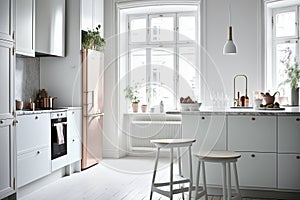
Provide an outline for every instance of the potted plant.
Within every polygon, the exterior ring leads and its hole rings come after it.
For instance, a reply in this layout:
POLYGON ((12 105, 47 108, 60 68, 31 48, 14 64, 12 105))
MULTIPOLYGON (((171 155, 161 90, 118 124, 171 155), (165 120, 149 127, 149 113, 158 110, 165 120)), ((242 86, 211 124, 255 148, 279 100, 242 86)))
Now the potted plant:
POLYGON ((133 112, 138 112, 138 105, 140 101, 139 97, 138 94, 139 96, 138 89, 138 83, 137 83, 133 86, 129 85, 124 89, 125 95, 126 98, 130 100, 132 104, 132 108, 133 112))
POLYGON ((82 36, 82 45, 83 49, 90 49, 99 51, 103 50, 104 47, 106 43, 105 44, 105 39, 100 36, 100 31, 101 25, 99 24, 96 28, 91 30, 85 31, 83 31, 82 36))
POLYGON ((286 56, 284 58, 279 61, 286 66, 285 71, 287 77, 285 81, 283 81, 280 85, 290 84, 291 92, 291 104, 294 105, 299 105, 299 89, 300 73, 299 62, 296 61, 296 58, 293 58, 292 60, 291 56, 292 52, 290 48, 286 48, 288 49, 285 49, 286 56))

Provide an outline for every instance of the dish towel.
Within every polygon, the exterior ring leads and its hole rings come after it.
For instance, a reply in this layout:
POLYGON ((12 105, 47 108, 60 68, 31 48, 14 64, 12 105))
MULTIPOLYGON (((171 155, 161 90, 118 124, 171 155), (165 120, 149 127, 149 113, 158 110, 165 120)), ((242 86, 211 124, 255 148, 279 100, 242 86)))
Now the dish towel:
POLYGON ((59 123, 54 126, 56 126, 57 134, 57 142, 60 146, 60 144, 64 144, 64 139, 63 128, 64 128, 62 123, 59 123))

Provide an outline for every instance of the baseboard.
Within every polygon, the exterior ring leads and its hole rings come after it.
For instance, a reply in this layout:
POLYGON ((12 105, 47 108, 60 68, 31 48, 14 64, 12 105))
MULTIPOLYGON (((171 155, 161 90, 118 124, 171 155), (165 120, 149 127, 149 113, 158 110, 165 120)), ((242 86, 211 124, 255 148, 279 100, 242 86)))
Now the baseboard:
POLYGON ((105 158, 120 158, 121 156, 119 150, 115 149, 103 149, 102 152, 102 157, 105 158))

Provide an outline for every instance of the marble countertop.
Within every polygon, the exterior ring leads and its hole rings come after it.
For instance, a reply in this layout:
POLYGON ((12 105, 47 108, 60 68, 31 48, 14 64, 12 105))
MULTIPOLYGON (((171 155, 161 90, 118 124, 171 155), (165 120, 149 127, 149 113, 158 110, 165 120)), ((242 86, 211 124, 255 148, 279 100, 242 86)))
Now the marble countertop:
POLYGON ((69 110, 77 110, 82 108, 80 107, 60 107, 62 108, 48 109, 37 109, 33 111, 34 110, 25 109, 21 110, 17 110, 16 112, 17 116, 24 115, 39 114, 46 113, 61 112, 69 110))
POLYGON ((251 108, 216 108, 208 107, 204 107, 197 111, 182 111, 181 114, 184 115, 190 115, 209 114, 216 114, 225 115, 223 114, 230 115, 300 115, 300 107, 281 107, 285 109, 283 110, 277 110, 265 109, 263 110, 251 108))

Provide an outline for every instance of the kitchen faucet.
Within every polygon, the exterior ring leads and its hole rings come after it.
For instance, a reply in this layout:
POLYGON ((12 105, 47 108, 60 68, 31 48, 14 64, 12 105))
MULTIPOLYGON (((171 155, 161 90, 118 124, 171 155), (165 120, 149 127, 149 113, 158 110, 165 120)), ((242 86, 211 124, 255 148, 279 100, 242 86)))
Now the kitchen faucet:
POLYGON ((237 99, 236 97, 236 78, 239 77, 244 77, 245 79, 246 84, 244 85, 246 86, 245 91, 245 97, 247 97, 247 85, 248 79, 246 75, 242 74, 237 74, 239 75, 235 75, 234 80, 234 100, 233 98, 234 102, 234 107, 236 106, 240 106, 239 99, 239 93, 237 99))

